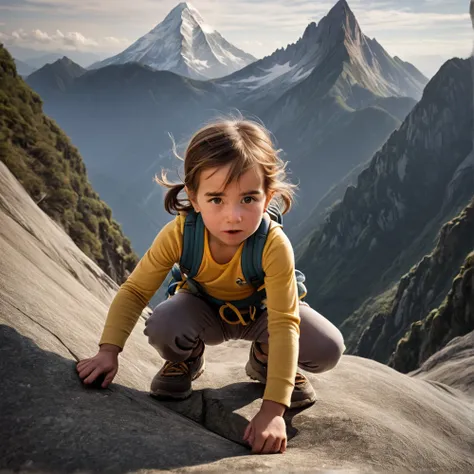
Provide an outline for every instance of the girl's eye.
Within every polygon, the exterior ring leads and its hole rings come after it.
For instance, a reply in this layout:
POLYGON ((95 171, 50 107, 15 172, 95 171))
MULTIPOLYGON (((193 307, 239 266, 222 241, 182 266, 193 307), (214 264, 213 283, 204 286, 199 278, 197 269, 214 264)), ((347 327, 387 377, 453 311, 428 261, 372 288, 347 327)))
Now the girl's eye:
POLYGON ((256 199, 250 196, 245 196, 243 200, 246 204, 250 204, 251 202, 255 200, 256 199))
POLYGON ((211 202, 215 204, 220 204, 222 201, 222 199, 218 197, 215 197, 208 201, 211 202))

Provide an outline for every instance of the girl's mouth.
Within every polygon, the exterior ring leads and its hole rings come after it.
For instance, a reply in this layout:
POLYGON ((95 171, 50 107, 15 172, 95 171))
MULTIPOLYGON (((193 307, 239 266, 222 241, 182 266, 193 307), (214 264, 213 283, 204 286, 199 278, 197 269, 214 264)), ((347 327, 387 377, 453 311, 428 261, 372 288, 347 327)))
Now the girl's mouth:
POLYGON ((223 232, 233 235, 238 233, 242 231, 240 230, 228 230, 223 232))

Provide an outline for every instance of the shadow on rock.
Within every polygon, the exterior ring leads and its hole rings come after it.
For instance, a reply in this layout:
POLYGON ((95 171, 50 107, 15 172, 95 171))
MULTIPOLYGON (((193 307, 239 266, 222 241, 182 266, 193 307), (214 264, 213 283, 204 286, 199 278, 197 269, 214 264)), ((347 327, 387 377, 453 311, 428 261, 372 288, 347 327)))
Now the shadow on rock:
POLYGON ((44 470, 51 472, 82 470, 90 472, 116 472, 123 473, 141 469, 169 469, 206 464, 225 458, 243 455, 249 452, 238 445, 207 431, 200 426, 160 406, 146 393, 113 383, 110 389, 101 390, 84 388, 77 375, 74 362, 55 353, 42 350, 33 341, 7 326, 0 324, 0 377, 1 381, 0 408, 0 468, 19 469, 24 468, 44 470))
MULTIPOLYGON (((234 442, 247 446, 243 440, 243 436, 248 423, 258 412, 260 408, 264 391, 264 385, 256 382, 236 382, 217 388, 204 388, 194 391, 189 399, 182 401, 166 401, 160 400, 159 403, 197 422, 209 430, 234 442)), ((298 431, 292 424, 293 417, 304 409, 293 409, 286 412, 285 417, 288 439, 292 439, 297 435, 298 431)))

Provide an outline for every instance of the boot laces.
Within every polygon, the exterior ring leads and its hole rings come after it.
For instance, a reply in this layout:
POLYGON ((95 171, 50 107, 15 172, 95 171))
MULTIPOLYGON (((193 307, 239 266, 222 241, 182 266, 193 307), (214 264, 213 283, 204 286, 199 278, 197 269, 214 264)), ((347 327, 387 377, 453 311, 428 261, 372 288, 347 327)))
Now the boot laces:
POLYGON ((177 362, 167 361, 163 367, 161 373, 162 376, 177 376, 187 375, 191 372, 187 363, 183 361, 181 362, 177 362))

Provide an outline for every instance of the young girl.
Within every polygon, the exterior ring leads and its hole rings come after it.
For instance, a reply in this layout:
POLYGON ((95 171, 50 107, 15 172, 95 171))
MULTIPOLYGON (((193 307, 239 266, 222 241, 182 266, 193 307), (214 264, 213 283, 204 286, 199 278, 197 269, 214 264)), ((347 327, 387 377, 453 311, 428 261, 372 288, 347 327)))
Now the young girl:
MULTIPOLYGON (((103 373, 103 389, 111 383, 118 370, 118 356, 143 310, 175 263, 179 262, 183 248, 183 232, 186 215, 191 212, 200 213, 205 227, 204 248, 201 265, 194 279, 208 295, 226 301, 243 300, 256 291, 244 280, 241 264, 242 249, 246 240, 257 231, 271 201, 276 200, 283 204, 283 213, 290 210, 295 186, 285 181, 285 165, 274 148, 268 130, 250 120, 234 119, 218 121, 204 127, 193 136, 185 153, 184 164, 185 177, 183 185, 169 183, 164 172, 158 182, 169 188, 165 200, 166 211, 177 214, 175 219, 165 225, 128 279, 120 288, 110 307, 97 355, 78 363, 77 370, 85 384, 90 384, 103 373), (186 192, 186 200, 179 194, 186 192)), ((185 282, 172 297, 158 305, 146 323, 145 332, 149 342, 166 361, 151 383, 151 394, 157 397, 183 399, 191 395, 191 382, 204 372, 204 353, 206 345, 216 345, 231 339, 244 339, 252 342, 246 372, 252 378, 266 384, 261 409, 247 426, 244 437, 255 453, 285 452, 287 437, 283 415, 286 408, 313 404, 316 398, 313 388, 305 376, 297 372, 297 365, 310 372, 319 373, 335 368, 344 350, 343 337, 336 327, 298 298, 293 249, 280 224, 271 220, 262 256, 266 297, 258 313, 254 308, 239 312, 239 317, 233 320, 208 300, 192 293, 185 282)))

